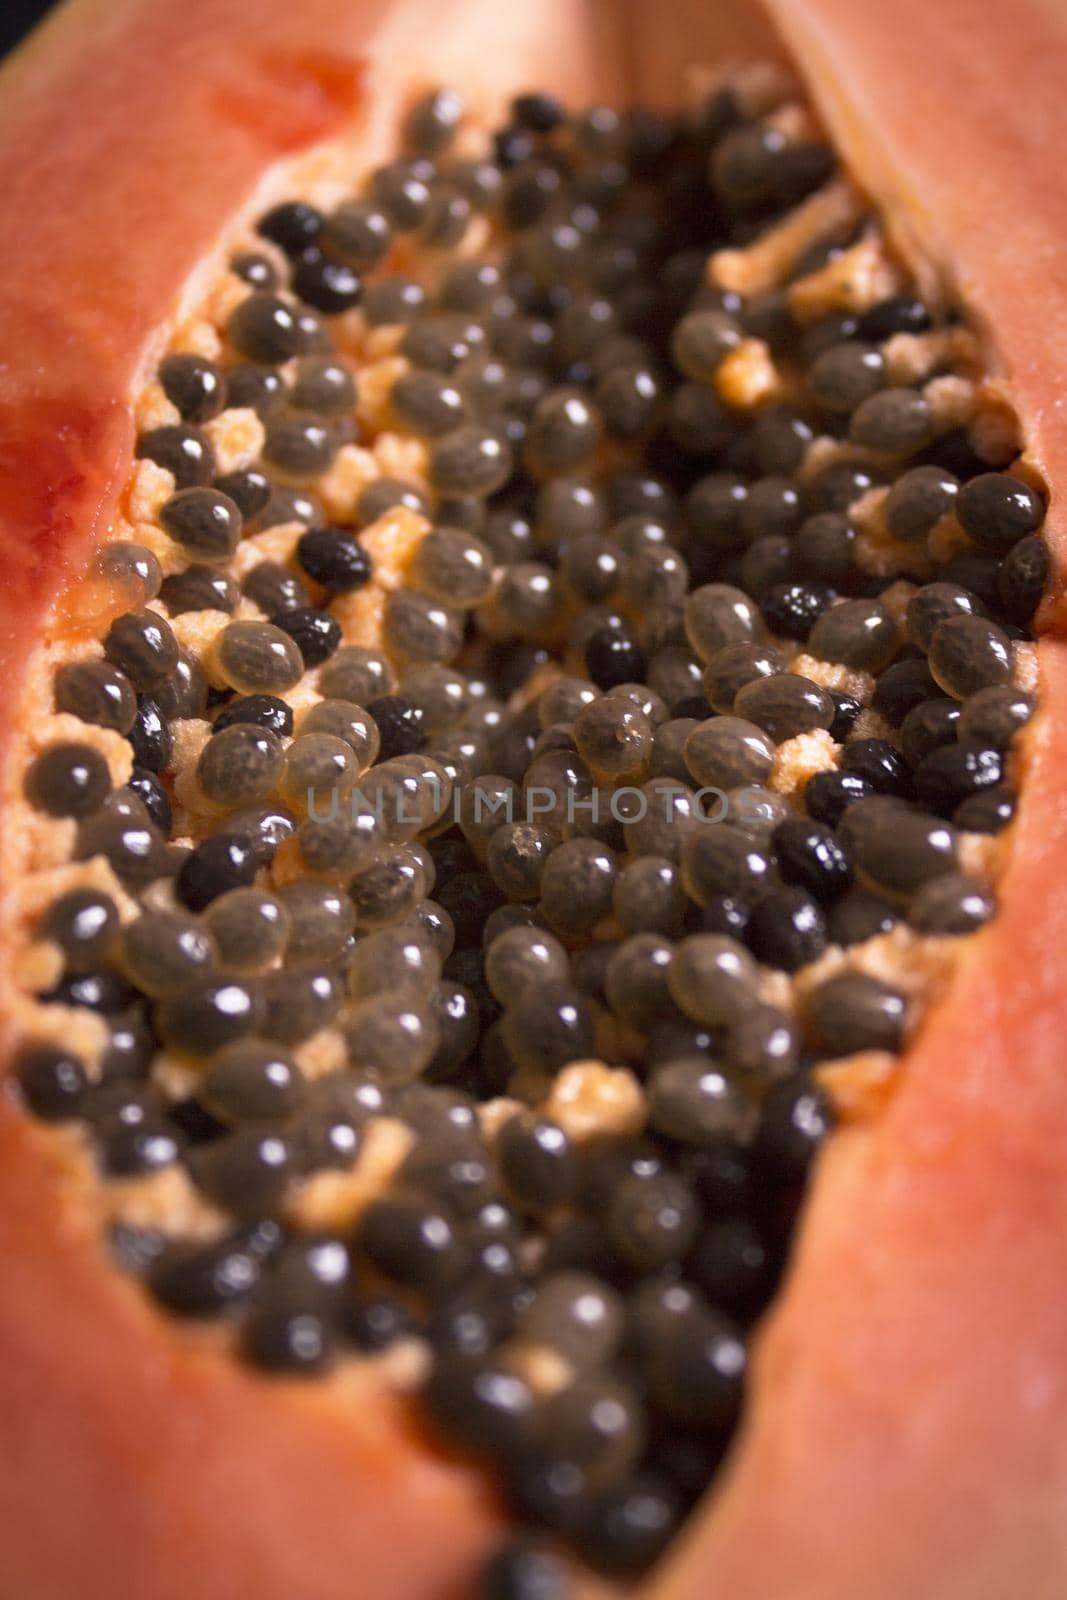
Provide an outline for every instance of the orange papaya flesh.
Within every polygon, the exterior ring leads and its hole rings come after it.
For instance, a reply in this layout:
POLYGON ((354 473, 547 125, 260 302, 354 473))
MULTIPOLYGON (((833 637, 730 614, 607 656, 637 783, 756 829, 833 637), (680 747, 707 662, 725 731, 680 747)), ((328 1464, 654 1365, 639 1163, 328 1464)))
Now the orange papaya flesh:
MULTIPOLYGON (((1061 983, 1045 952, 1056 949, 1056 906, 1043 903, 1061 842, 1056 770, 1063 668, 1055 642, 1041 645, 1043 713, 1027 743, 1024 798, 997 922, 968 948, 949 994, 908 1056, 899 1092, 875 1128, 841 1132, 821 1164, 789 1287, 765 1334, 755 1404, 726 1484, 661 1579, 664 1594, 699 1594, 720 1583, 754 1595, 1002 1594, 1058 1594, 1065 1556, 1053 1515, 1063 1471, 1055 1423, 1064 1333, 1052 1295, 1034 1303, 1033 1280, 1059 1265, 1049 1131, 1062 1116, 1056 1071, 1061 983), (974 1217, 990 1210, 1006 1231, 976 1229, 974 1217), (961 1359, 960 1324, 979 1330, 961 1359)), ((434 1457, 372 1383, 344 1401, 249 1378, 211 1350, 177 1349, 129 1288, 107 1272, 72 1214, 69 1187, 18 1114, 4 1111, 5 1258, 19 1266, 1 1330, 6 1370, 21 1373, 11 1412, 22 1453, 16 1479, 4 1476, 0 1512, 17 1592, 86 1594, 87 1529, 121 1545, 119 1569, 137 1593, 183 1594, 183 1552, 205 1553, 203 1594, 341 1594, 355 1559, 368 1590, 446 1596, 493 1534, 497 1513, 478 1476, 434 1457), (374 1487, 374 1532, 352 1535, 353 1494, 374 1487), (79 1310, 77 1357, 52 1309, 59 1302, 79 1310), (213 1446, 220 1436, 240 1439, 240 1480, 213 1446), (69 1448, 71 1412, 85 1440, 69 1448), (49 1498, 47 1553, 40 1517, 49 1498)), ((372 27, 367 10, 322 5, 293 24, 272 8, 258 33, 268 90, 224 87, 217 145, 229 157, 189 184, 203 209, 159 249, 153 228, 131 240, 131 282, 144 286, 144 304, 110 302, 111 273, 73 326, 67 267, 12 300, 12 330, 29 359, 5 374, 10 409, 4 456, 16 471, 2 509, 16 580, 3 601, 4 637, 16 672, 39 632, 46 604, 107 521, 131 453, 129 394, 146 350, 194 264, 270 158, 333 132, 379 87, 356 63, 372 27)), ((1021 277, 963 206, 948 162, 936 177, 909 142, 904 113, 910 72, 895 33, 816 2, 782 22, 846 151, 895 216, 900 192, 942 196, 938 230, 913 228, 991 330, 1034 457, 1055 490, 1058 472, 1048 390, 1049 329, 1013 296, 1021 277)), ((41 132, 22 105, 59 92, 31 55, 15 66, 7 115, 26 118, 25 166, 41 132)), ((130 6, 114 26, 148 31, 127 40, 170 84, 162 13, 130 6)), ((233 58, 237 8, 204 4, 201 63, 233 58)), ((1010 101, 994 117, 1028 151, 1053 115, 1036 92, 1015 122, 1010 101)), ((1036 63, 1054 55, 1055 25, 1035 10, 1034 29, 1051 28, 1047 47, 1010 64, 1044 88, 1036 63)), ((534 52, 516 66, 516 83, 550 79, 534 52)), ((116 96, 112 124, 118 144, 138 109, 116 96)), ((135 162, 113 192, 132 204, 143 168, 135 162)), ((61 33, 79 14, 56 22, 51 67, 62 82, 61 33)), ((588 49, 574 80, 588 86, 593 40, 569 19, 588 49)), ((177 161, 178 137, 159 152, 163 169, 177 161)), ((948 47, 933 23, 927 36, 932 51, 948 47)), ((147 108, 156 85, 149 72, 141 79, 147 108)))

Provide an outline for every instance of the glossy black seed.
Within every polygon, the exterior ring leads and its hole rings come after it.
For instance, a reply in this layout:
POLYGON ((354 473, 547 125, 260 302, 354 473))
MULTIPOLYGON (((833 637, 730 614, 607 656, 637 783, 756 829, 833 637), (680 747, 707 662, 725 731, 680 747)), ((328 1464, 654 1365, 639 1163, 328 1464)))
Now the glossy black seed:
POLYGON ((812 580, 799 580, 776 585, 760 597, 760 609, 770 630, 785 637, 802 641, 806 640, 813 627, 835 598, 835 593, 828 585, 812 580))
POLYGON ((136 454, 138 458, 151 460, 172 473, 177 489, 205 485, 210 482, 215 470, 214 453, 206 438, 196 429, 180 425, 165 425, 141 434, 137 440, 136 454))
POLYGON ((273 294, 255 291, 239 304, 231 314, 227 326, 228 337, 238 353, 251 361, 272 365, 312 351, 318 346, 322 336, 321 324, 316 316, 273 294))
POLYGON ((323 215, 313 206, 303 201, 297 200, 277 204, 261 216, 256 225, 256 232, 277 245, 289 256, 297 256, 317 239, 323 227, 323 215))
POLYGON ((371 558, 354 534, 347 530, 323 527, 308 529, 299 539, 296 549, 297 560, 306 574, 330 594, 347 593, 364 587, 370 580, 373 568, 371 558))
POLYGON ((32 806, 52 816, 83 818, 96 810, 112 788, 107 762, 93 746, 76 743, 56 743, 48 746, 28 767, 24 780, 24 791, 32 806))
POLYGON ((158 596, 163 576, 159 560, 153 552, 143 545, 123 540, 108 540, 98 559, 98 569, 102 575, 112 579, 131 594, 138 590, 146 602, 158 596))
POLYGON ((864 313, 860 320, 858 331, 859 337, 880 343, 898 333, 922 333, 930 326, 930 312, 920 299, 901 294, 879 302, 864 313))
POLYGON ((118 932, 119 924, 118 911, 111 896, 99 890, 89 887, 72 889, 54 900, 38 919, 35 930, 38 937, 54 941, 62 949, 67 971, 85 972, 93 968, 106 956, 118 932))
POLYGON ((622 684, 642 680, 645 669, 644 654, 634 637, 623 628, 605 626, 593 633, 586 642, 584 654, 585 665, 590 678, 601 690, 608 691, 622 684))
POLYGON ((212 724, 215 734, 235 725, 249 724, 281 736, 291 736, 293 729, 293 712, 287 702, 275 696, 255 694, 237 697, 224 706, 212 724))
POLYGON ((174 353, 165 357, 159 366, 159 380, 167 397, 177 408, 184 423, 197 424, 210 420, 224 407, 226 394, 225 383, 221 372, 213 362, 192 354, 174 353))
POLYGON ((385 761, 400 756, 416 753, 425 748, 424 715, 421 707, 399 695, 386 695, 372 701, 367 708, 379 731, 380 741, 379 761, 385 761))
POLYGON ((1010 473, 987 472, 970 479, 959 492, 956 507, 956 515, 965 532, 978 545, 999 554, 1007 553, 1020 539, 1037 531, 1043 519, 1044 507, 1041 498, 1034 490, 1010 473))
POLYGON ((938 695, 938 688, 924 659, 906 659, 894 663, 886 669, 877 682, 871 704, 895 726, 900 725, 909 711, 923 702, 938 695))
POLYGON ((1011 822, 1014 816, 1016 801, 1014 793, 1005 785, 991 787, 976 794, 963 801, 953 814, 953 824, 961 830, 993 834, 999 832, 1011 822))
POLYGON ((801 888, 784 887, 771 890, 753 907, 746 932, 746 942, 757 958, 765 964, 792 973, 819 957, 828 942, 825 918, 816 900, 801 888))
POLYGON ((19 1048, 13 1063, 14 1075, 25 1101, 34 1114, 48 1121, 62 1121, 82 1115, 89 1079, 84 1063, 72 1052, 51 1042, 31 1041, 19 1048))
POLYGON ((861 703, 852 696, 837 690, 831 690, 830 694, 834 705, 834 717, 829 729, 831 737, 836 743, 844 743, 849 736, 862 709, 861 703))
POLYGON ((808 1002, 807 1019, 817 1043, 831 1056, 842 1056, 865 1050, 899 1050, 903 1040, 907 1006, 904 995, 880 980, 858 972, 846 971, 820 985, 812 994, 808 1002))
POLYGON ((134 723, 127 736, 133 749, 135 764, 145 770, 158 773, 169 765, 172 747, 171 730, 157 703, 149 697, 142 697, 134 723))
POLYGON ((161 686, 174 670, 178 660, 178 646, 170 627, 156 612, 149 610, 135 610, 123 614, 113 621, 104 639, 105 654, 112 664, 125 674, 136 690, 149 693, 161 686))
POLYGON ((1000 784, 1003 772, 1003 762, 999 751, 968 740, 961 740, 954 744, 942 746, 928 754, 919 764, 915 773, 916 792, 921 803, 941 815, 949 816, 959 804, 980 791, 1000 784))
POLYGON ((1000 565, 996 577, 997 594, 1006 617, 1020 627, 1030 624, 1045 591, 1051 565, 1048 547, 1041 537, 1034 535, 1021 538, 1008 553, 1000 565))
POLYGON ((804 790, 804 802, 809 815, 816 821, 835 828, 849 806, 857 801, 871 796, 874 792, 865 779, 856 774, 837 771, 821 771, 810 778, 804 790))
POLYGON ((279 612, 272 617, 273 623, 292 638, 300 650, 305 667, 311 668, 320 665, 334 653, 341 643, 342 631, 339 623, 328 611, 312 607, 287 609, 279 612))
POLYGON ((246 837, 234 834, 217 833, 201 841, 183 863, 177 878, 177 893, 183 904, 191 910, 200 911, 220 895, 232 889, 248 885, 253 881, 259 862, 253 842, 246 837))
MULTIPOLYGON (((304 251, 294 266, 292 284, 294 293, 308 305, 329 316, 341 314, 355 307, 361 299, 363 286, 361 277, 348 263, 323 255, 316 247, 304 251)), ((299 348, 289 353, 296 354, 315 348, 318 340, 300 342, 299 348)))
POLYGON ((833 829, 822 823, 795 818, 781 823, 775 830, 772 837, 780 873, 786 881, 806 891, 823 904, 829 904, 849 887, 852 877, 851 863, 833 829))
POLYGON ((905 761, 898 750, 886 740, 876 739, 856 740, 846 745, 842 758, 842 768, 865 779, 874 793, 910 798, 913 791, 912 779, 905 761))
POLYGON ((805 1179, 813 1157, 831 1129, 833 1122, 832 1109, 826 1096, 800 1075, 771 1089, 762 1105, 753 1150, 754 1165, 758 1176, 778 1186, 792 1186, 805 1179))
POLYGON ((83 721, 125 734, 132 725, 136 712, 136 699, 128 679, 107 661, 68 663, 57 671, 54 684, 56 710, 77 716, 83 721))

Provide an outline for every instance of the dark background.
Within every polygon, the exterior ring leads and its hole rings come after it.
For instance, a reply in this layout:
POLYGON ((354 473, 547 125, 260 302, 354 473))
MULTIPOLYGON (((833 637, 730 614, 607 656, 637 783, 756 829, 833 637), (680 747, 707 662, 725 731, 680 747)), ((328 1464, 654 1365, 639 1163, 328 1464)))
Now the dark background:
POLYGON ((52 8, 52 0, 0 0, 0 55, 6 54, 33 25, 52 8))

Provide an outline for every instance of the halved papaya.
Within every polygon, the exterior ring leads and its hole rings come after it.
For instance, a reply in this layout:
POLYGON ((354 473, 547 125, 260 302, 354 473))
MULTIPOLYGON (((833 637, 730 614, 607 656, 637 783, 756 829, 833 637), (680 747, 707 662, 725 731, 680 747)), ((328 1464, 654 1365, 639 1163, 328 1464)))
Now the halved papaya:
MULTIPOLYGON (((1057 68, 1067 56, 1067 25, 1043 5, 975 15, 965 1, 873 11, 830 0, 770 1, 764 14, 677 0, 665 12, 556 1, 514 18, 476 0, 449 7, 426 0, 309 0, 299 8, 203 0, 182 11, 148 0, 73 0, 6 66, 0 117, 0 207, 7 221, 0 379, 0 544, 8 566, 0 597, 0 642, 13 712, 5 721, 5 1050, 18 1059, 37 997, 57 980, 31 930, 49 902, 26 894, 31 880, 66 891, 74 814, 26 809, 27 763, 49 742, 54 663, 99 658, 115 617, 153 597, 136 564, 102 574, 93 555, 108 535, 148 537, 129 500, 137 432, 173 421, 151 380, 168 349, 215 359, 188 334, 265 210, 296 196, 334 207, 356 177, 391 155, 411 99, 429 85, 455 83, 481 128, 503 119, 514 95, 543 86, 569 103, 680 105, 686 69, 751 59, 794 63, 843 160, 879 211, 926 307, 964 313, 981 344, 983 413, 1026 442, 977 464, 1012 468, 1032 500, 1048 489, 1042 532, 1056 562, 1062 550, 1058 486, 1067 464, 1057 430, 1057 360, 1067 335, 1053 271, 1067 207, 1050 153, 1063 122, 1057 68)), ((995 919, 951 950, 951 978, 900 1056, 868 1053, 828 1072, 843 1120, 818 1157, 783 1287, 755 1333, 754 1373, 740 1430, 714 1486, 644 1582, 666 1600, 717 1592, 779 1600, 1059 1596, 1066 1581, 1064 1399, 1067 1314, 1056 1288, 1067 1260, 1062 1223, 1063 1011, 1058 864, 1067 835, 1057 752, 1067 729, 1067 667, 1056 576, 1037 623, 1037 714, 1012 749, 1020 806, 1004 839, 995 919)), ((399 1600, 460 1600, 510 1525, 499 1475, 441 1445, 407 1397, 403 1361, 346 1359, 326 1378, 266 1376, 235 1358, 227 1328, 173 1320, 108 1256, 106 1222, 117 1214, 80 1132, 32 1117, 14 1085, 0 1107, 0 1365, 6 1449, 0 1471, 0 1570, 5 1591, 38 1600, 125 1590, 152 1597, 389 1594, 399 1600)), ((76 1055, 101 1056, 98 1010, 69 989, 46 1003, 76 1055)), ((370 545, 385 595, 412 524, 390 506, 370 545)), ((604 1129, 627 1137, 638 1069, 593 1095, 604 1129)), ((346 643, 378 645, 385 597, 345 613, 346 643)), ((729 237, 741 253, 787 221, 771 206, 729 237)), ((306 610, 329 612, 327 568, 300 564, 306 610)), ((192 1098, 179 1028, 161 1040, 192 1098)), ((215 711, 248 687, 209 673, 215 711)), ((614 1065, 636 1056, 599 1033, 595 1049, 614 1065)), ((787 143, 811 125, 793 110, 784 116, 787 143)), ((578 1593, 611 1587, 581 1565, 578 1593)), ((492 1593, 526 1594, 510 1567, 492 1593)), ((611 1294, 636 1294, 632 1259, 611 1294)), ((502 658, 527 647, 504 628, 502 658)), ((669 478, 677 451, 655 455, 669 478)))

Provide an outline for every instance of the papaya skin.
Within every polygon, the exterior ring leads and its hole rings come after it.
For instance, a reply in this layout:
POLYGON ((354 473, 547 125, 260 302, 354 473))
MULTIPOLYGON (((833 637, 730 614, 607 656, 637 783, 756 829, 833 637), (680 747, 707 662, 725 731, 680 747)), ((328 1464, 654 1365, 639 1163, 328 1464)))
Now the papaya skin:
MULTIPOLYGON (((1067 1305, 1064 1301, 1067 1092, 1063 1071, 1067 905, 1052 892, 1067 843, 1062 750, 1067 747, 1067 655, 1052 602, 1040 651, 1043 710, 1026 742, 1023 799, 997 921, 968 945, 949 993, 902 1064, 900 1087, 879 1123, 839 1133, 821 1161, 787 1287, 761 1338, 751 1411, 724 1483, 648 1587, 657 1600, 723 1593, 749 1600, 894 1600, 906 1593, 946 1600, 1050 1600, 1067 1590, 1067 1305)), ((457 80, 486 114, 514 88, 544 81, 571 95, 678 97, 682 65, 765 48, 761 26, 686 0, 661 8, 556 1, 502 21, 498 7, 431 0, 262 0, 254 14, 239 0, 197 0, 180 14, 160 0, 73 0, 0 76, 0 207, 12 247, 0 271, 0 344, 18 355, 0 370, 1 659, 10 705, 53 601, 106 530, 132 455, 131 398, 225 230, 283 185, 323 140, 364 160, 387 148, 404 85, 457 80)), ((0 1100, 0 1417, 0 1590, 32 1600, 91 1600, 120 1591, 162 1600, 388 1595, 390 1600, 460 1600, 503 1523, 492 1489, 474 1469, 437 1455, 370 1373, 339 1388, 261 1380, 161 1316, 104 1260, 91 1214, 58 1141, 0 1100)), ((884 15, 837 0, 778 0, 782 27, 841 146, 897 224, 899 236, 950 272, 995 345, 1035 463, 1054 487, 1067 475, 1067 444, 1056 436, 1057 377, 1067 355, 1067 297, 1046 274, 1067 230, 1067 191, 1049 154, 1063 125, 1057 64, 1067 59, 1067 26, 1036 0, 1017 0, 1010 18, 973 12, 964 0, 902 0, 884 15), (1003 238, 1012 214, 1026 227, 1026 261, 1003 238)), ((1065 535, 1055 497, 1046 528, 1057 553, 1065 535)))

